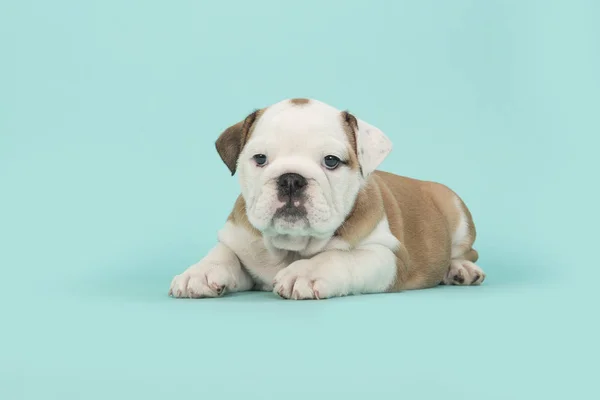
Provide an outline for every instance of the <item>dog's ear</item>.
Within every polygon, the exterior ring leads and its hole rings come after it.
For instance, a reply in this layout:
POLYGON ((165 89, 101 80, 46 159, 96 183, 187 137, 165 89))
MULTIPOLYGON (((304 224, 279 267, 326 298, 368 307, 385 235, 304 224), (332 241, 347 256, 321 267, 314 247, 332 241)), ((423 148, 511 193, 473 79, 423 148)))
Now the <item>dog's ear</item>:
POLYGON ((357 118, 348 112, 344 112, 343 117, 347 124, 351 127, 354 132, 355 138, 355 147, 359 164, 362 174, 365 178, 371 174, 379 166, 392 150, 392 144, 388 137, 379 129, 357 118))
POLYGON ((218 153, 222 160, 228 168, 233 176, 236 172, 238 159, 243 148, 249 138, 251 129, 257 118, 260 110, 257 110, 249 115, 243 120, 231 126, 221 133, 215 144, 218 153))

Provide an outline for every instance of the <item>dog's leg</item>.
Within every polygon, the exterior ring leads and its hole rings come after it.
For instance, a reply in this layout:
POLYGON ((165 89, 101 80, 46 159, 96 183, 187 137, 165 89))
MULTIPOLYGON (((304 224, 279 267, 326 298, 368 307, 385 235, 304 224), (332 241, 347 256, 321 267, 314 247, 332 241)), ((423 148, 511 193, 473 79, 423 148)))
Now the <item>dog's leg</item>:
POLYGON ((349 251, 337 250, 330 250, 316 255, 309 259, 295 261, 276 275, 274 281, 274 292, 284 298, 293 299, 321 299, 352 294, 385 292, 394 282, 396 275, 396 258, 393 252, 388 247, 373 244, 357 248, 349 251))
POLYGON ((169 291, 169 295, 179 298, 196 298, 217 297, 222 295, 227 292, 231 292, 246 291, 251 289, 253 285, 253 280, 242 267, 238 258, 233 251, 222 243, 218 243, 202 260, 191 266, 181 274, 176 276, 173 280, 169 291))
POLYGON ((455 200, 455 205, 459 218, 452 236, 451 257, 451 261, 442 283, 448 285, 478 285, 482 283, 486 276, 482 269, 474 263, 478 260, 478 253, 473 247, 476 235, 475 227, 471 215, 462 201, 456 195, 455 200))

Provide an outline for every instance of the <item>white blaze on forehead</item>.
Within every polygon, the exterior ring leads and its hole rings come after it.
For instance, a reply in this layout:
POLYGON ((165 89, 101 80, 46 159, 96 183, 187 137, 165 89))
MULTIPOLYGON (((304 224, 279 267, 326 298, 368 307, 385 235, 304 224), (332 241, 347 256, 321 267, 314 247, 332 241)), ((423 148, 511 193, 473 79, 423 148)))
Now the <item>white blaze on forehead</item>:
POLYGON ((273 139, 277 139, 279 143, 284 142, 291 147, 296 148, 301 144, 303 149, 314 140, 321 142, 327 138, 336 140, 346 143, 347 139, 341 121, 340 115, 341 111, 327 104, 314 100, 299 104, 295 104, 289 100, 285 100, 267 108, 255 125, 253 139, 258 141, 262 138, 268 140, 265 135, 273 135, 273 139))
MULTIPOLYGON (((254 133, 249 144, 254 142, 257 148, 251 147, 252 151, 261 147, 270 148, 273 153, 269 156, 296 154, 303 155, 313 155, 325 151, 342 154, 331 154, 340 157, 346 157, 349 141, 341 116, 342 111, 325 103, 312 100, 285 100, 267 108, 255 125, 254 133)), ((392 150, 392 144, 388 137, 379 129, 361 119, 357 118, 358 128, 356 136, 359 163, 365 177, 376 169, 392 150)))

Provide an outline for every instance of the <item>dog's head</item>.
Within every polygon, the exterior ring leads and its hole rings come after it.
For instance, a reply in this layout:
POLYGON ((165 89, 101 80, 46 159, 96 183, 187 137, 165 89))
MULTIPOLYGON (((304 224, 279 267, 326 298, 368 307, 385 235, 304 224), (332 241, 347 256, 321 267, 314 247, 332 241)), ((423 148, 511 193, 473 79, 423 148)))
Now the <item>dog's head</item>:
POLYGON ((344 111, 338 110, 317 100, 294 99, 286 100, 251 114, 243 120, 225 130, 215 143, 218 153, 233 175, 238 172, 247 215, 251 224, 265 235, 305 236, 323 238, 330 237, 343 222, 352 209, 358 193, 366 179, 378 166, 391 150, 391 142, 380 130, 344 111))

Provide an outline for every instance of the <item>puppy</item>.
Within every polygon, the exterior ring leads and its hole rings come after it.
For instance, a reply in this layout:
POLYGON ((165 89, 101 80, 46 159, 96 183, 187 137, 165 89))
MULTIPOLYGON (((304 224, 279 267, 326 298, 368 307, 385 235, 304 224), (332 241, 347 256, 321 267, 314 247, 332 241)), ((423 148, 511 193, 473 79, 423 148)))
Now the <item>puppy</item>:
POLYGON ((315 100, 291 99, 254 112, 241 121, 225 130, 216 141, 216 149, 233 176, 238 172, 241 192, 225 225, 218 234, 218 242, 203 259, 172 279, 169 295, 179 298, 198 298, 217 297, 227 293, 253 290, 272 291, 284 299, 323 299, 339 296, 400 291, 433 287, 440 284, 477 285, 483 282, 486 274, 475 264, 479 255, 473 247, 476 233, 471 214, 463 202, 453 191, 438 183, 415 180, 376 170, 393 147, 382 131, 349 113, 315 100))

